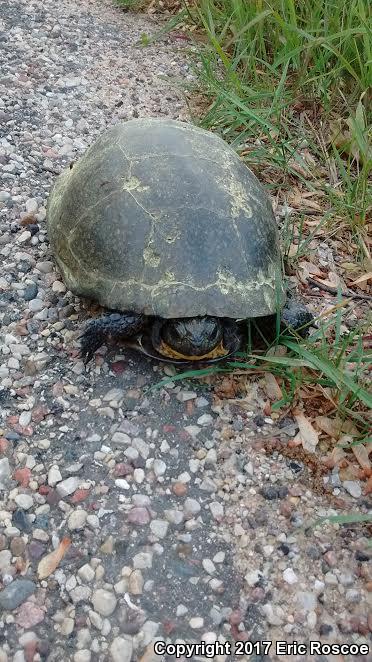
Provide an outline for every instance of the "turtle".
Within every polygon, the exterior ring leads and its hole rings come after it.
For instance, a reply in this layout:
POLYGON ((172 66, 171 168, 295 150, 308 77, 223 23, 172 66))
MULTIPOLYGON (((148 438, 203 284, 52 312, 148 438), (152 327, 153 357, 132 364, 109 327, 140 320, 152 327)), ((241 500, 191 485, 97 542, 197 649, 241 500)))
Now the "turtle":
POLYGON ((276 314, 280 309, 283 326, 299 329, 312 323, 312 315, 303 304, 288 297, 286 293, 278 228, 269 196, 257 178, 228 143, 213 132, 182 121, 158 118, 144 118, 120 122, 106 129, 78 160, 59 175, 50 193, 47 208, 47 225, 49 241, 66 286, 74 294, 96 302, 104 309, 104 314, 87 322, 81 337, 81 357, 87 364, 99 347, 109 341, 122 341, 159 360, 181 363, 218 361, 230 357, 243 347, 245 321, 254 319, 275 325, 276 314))

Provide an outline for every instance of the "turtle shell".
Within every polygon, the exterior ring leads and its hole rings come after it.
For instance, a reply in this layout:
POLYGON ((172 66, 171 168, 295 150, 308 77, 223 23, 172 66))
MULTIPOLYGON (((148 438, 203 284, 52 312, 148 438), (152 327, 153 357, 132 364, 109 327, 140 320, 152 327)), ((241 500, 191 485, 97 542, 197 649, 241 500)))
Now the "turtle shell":
POLYGON ((130 310, 167 318, 209 315, 234 318, 258 317, 274 313, 283 301, 283 282, 277 225, 269 198, 259 181, 229 146, 214 133, 177 121, 158 119, 138 119, 117 124, 105 132, 74 165, 59 176, 49 196, 47 215, 49 240, 67 287, 75 294, 93 299, 106 308, 119 311, 130 310))

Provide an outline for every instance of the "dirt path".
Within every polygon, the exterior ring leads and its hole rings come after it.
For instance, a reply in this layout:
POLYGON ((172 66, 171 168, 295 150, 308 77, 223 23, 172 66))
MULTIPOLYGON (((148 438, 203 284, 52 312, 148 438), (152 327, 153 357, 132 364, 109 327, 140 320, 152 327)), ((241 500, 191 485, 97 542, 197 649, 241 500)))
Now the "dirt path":
MULTIPOLYGON (((155 657, 151 651, 155 638, 171 642, 292 640, 368 644, 372 622, 367 609, 372 584, 368 574, 366 531, 360 526, 307 529, 304 525, 318 516, 367 509, 366 499, 343 492, 335 474, 329 479, 333 501, 322 494, 323 477, 314 482, 305 463, 281 456, 267 443, 274 437, 284 444, 297 432, 292 420, 281 422, 263 416, 259 388, 251 386, 242 404, 213 401, 213 384, 170 386, 154 393, 147 390, 164 376, 164 368, 138 355, 104 349, 87 372, 77 355, 77 339, 86 313, 81 303, 66 291, 49 252, 45 226, 45 203, 50 186, 61 169, 77 158, 106 126, 133 117, 150 115, 186 119, 184 101, 160 77, 191 76, 182 48, 168 40, 142 50, 135 45, 142 33, 152 33, 155 23, 114 9, 109 2, 13 1, 0 3, 1 70, 0 75, 0 176, 0 545, 0 662, 37 660, 86 662, 175 659, 173 655, 155 657), (38 563, 67 537, 72 541, 55 572, 39 580, 38 563)), ((251 659, 342 659, 309 652, 277 657, 274 644, 266 656, 259 645, 253 655, 222 654, 214 660, 251 659)), ((193 652, 192 659, 207 659, 193 652)))

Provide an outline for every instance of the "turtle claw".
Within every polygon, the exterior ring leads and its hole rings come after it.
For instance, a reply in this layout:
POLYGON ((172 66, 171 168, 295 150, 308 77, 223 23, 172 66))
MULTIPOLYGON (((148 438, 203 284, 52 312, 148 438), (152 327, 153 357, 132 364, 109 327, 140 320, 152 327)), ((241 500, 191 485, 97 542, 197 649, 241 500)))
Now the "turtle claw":
POLYGON ((282 323, 285 328, 295 331, 300 337, 306 338, 309 333, 309 327, 314 326, 316 327, 314 317, 307 307, 301 301, 294 299, 289 299, 283 309, 282 314, 282 323))
POLYGON ((105 341, 105 337, 103 333, 96 327, 98 326, 95 320, 90 320, 86 325, 85 329, 83 333, 80 337, 81 345, 80 356, 86 366, 92 359, 95 353, 102 345, 105 341))

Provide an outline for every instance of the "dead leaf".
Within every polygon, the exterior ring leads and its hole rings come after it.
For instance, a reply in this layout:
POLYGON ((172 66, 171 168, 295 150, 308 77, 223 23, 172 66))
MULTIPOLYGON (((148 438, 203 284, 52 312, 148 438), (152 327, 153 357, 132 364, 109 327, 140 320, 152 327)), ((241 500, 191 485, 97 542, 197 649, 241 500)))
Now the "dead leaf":
POLYGON ((319 441, 319 437, 317 432, 311 423, 302 412, 298 412, 300 413, 295 414, 295 418, 299 426, 299 436, 301 437, 303 448, 309 452, 314 452, 317 445, 319 441))
POLYGON ((288 447, 292 448, 295 447, 300 446, 302 443, 302 438, 299 432, 294 438, 288 440, 288 447))
POLYGON ((326 416, 317 416, 315 419, 316 427, 321 431, 328 435, 328 436, 337 440, 340 435, 342 427, 342 422, 337 418, 332 419, 326 416))
POLYGON ((372 475, 368 480, 365 487, 364 492, 365 495, 372 493, 372 475))
POLYGON ((281 357, 286 356, 287 352, 288 352, 287 348, 283 345, 278 344, 271 347, 267 350, 266 355, 269 356, 276 356, 281 357))
POLYGON ((345 457, 345 453, 343 449, 338 447, 335 447, 329 455, 325 458, 324 463, 328 468, 332 469, 336 466, 341 466, 344 462, 345 457))
POLYGON ((279 400, 283 397, 282 391, 275 377, 272 373, 265 373, 265 390, 270 400, 273 401, 279 400))
POLYGON ((371 468, 371 464, 366 447, 362 444, 360 444, 352 446, 352 450, 356 458, 360 465, 363 469, 368 470, 371 468))
POLYGON ((38 569, 37 571, 39 579, 43 579, 47 577, 55 571, 65 554, 71 543, 71 540, 65 536, 62 540, 58 548, 48 554, 41 559, 38 565, 38 569))
POLYGON ((358 480, 359 478, 359 469, 356 465, 352 464, 349 464, 345 467, 341 467, 339 471, 339 474, 341 481, 352 480, 358 480))
POLYGON ((372 280, 372 272, 369 272, 361 276, 352 282, 351 285, 357 285, 361 283, 363 283, 367 281, 372 280))

